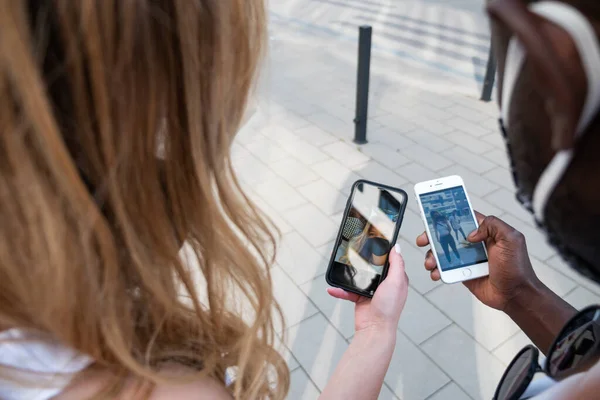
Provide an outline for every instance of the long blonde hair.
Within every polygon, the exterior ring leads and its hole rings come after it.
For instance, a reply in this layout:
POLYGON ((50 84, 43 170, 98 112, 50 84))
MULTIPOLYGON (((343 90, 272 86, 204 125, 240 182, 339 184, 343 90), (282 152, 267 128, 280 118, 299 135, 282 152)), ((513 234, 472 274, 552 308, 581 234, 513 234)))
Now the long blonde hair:
POLYGON ((165 378, 157 372, 163 363, 176 361, 223 382, 226 367, 236 366, 236 380, 230 391, 237 398, 284 398, 290 376, 284 362, 274 348, 274 311, 281 314, 272 294, 269 268, 274 238, 247 197, 241 191, 231 168, 230 146, 242 119, 263 52, 267 16, 262 0, 140 0, 24 1, 0 0, 0 258, 0 329, 18 327, 48 340, 56 340, 93 358, 95 365, 113 373, 112 388, 117 391, 129 375, 154 384, 165 378), (253 317, 245 322, 239 314, 239 303, 251 304, 253 317), (184 241, 189 249, 187 263, 178 254, 184 241), (235 292, 242 294, 238 304, 231 298, 235 292), (201 275, 202 285, 193 275, 201 275))

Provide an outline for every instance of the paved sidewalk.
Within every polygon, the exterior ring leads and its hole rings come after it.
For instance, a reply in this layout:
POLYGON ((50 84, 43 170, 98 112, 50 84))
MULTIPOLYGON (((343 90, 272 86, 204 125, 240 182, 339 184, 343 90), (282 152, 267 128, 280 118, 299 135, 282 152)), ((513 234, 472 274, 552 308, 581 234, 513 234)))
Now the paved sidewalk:
POLYGON ((414 182, 457 173, 463 177, 476 210, 498 216, 525 233, 534 266, 544 283, 577 307, 600 302, 600 289, 568 270, 536 229, 531 218, 515 201, 503 142, 497 128, 497 105, 478 101, 489 43, 486 20, 474 1, 281 0, 272 5, 270 52, 258 93, 259 112, 240 133, 234 146, 234 164, 243 184, 257 204, 271 217, 283 234, 273 272, 276 294, 283 308, 288 329, 285 353, 292 371, 292 389, 289 399, 314 399, 319 395, 353 335, 353 305, 329 298, 323 276, 351 184, 360 177, 403 188, 411 195, 399 239, 406 262, 411 285, 407 304, 398 327, 398 342, 380 399, 435 400, 489 399, 507 363, 528 340, 505 315, 481 305, 462 285, 433 284, 423 267, 424 251, 414 246, 414 238, 424 230, 411 194, 414 182), (370 117, 368 128, 368 144, 359 147, 352 143, 356 66, 356 25, 364 23, 374 24, 370 117))

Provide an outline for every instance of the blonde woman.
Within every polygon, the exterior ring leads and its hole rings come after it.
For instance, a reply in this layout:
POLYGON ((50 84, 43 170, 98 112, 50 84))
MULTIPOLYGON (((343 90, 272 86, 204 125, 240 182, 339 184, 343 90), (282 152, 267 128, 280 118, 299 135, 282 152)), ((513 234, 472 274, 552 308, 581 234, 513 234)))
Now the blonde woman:
MULTIPOLYGON (((0 399, 152 398, 169 399, 284 398, 290 382, 286 364, 274 349, 274 311, 280 313, 273 296, 268 257, 273 239, 258 213, 242 193, 230 165, 230 146, 242 119, 265 44, 265 8, 261 0, 148 0, 24 1, 0 0, 0 255, 0 399), (238 304, 251 305, 252 318, 241 314, 238 304), (179 254, 182 243, 187 243, 186 260, 179 254)), ((334 289, 330 294, 357 302, 357 334, 325 392, 323 397, 376 398, 393 349, 396 325, 405 300, 407 284, 400 255, 393 253, 391 272, 371 302, 334 289), (374 365, 365 371, 365 362, 374 365)))

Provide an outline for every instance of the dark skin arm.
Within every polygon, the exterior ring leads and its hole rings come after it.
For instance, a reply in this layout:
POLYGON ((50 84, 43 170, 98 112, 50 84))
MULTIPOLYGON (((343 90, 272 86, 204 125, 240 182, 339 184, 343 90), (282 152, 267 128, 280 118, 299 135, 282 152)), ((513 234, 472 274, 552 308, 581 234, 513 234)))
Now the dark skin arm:
MULTIPOLYGON (((540 281, 536 275, 529 259, 525 238, 521 233, 496 217, 486 217, 479 213, 476 214, 480 227, 468 236, 468 240, 473 243, 484 242, 488 251, 490 276, 464 282, 465 286, 483 303, 491 307, 505 312, 523 330, 536 346, 546 354, 554 339, 564 325, 577 311, 540 281)), ((430 249, 425 258, 425 268, 430 272, 432 280, 440 280, 440 273, 430 249)), ((417 238, 417 245, 423 247, 429 244, 428 236, 424 233, 417 238)))

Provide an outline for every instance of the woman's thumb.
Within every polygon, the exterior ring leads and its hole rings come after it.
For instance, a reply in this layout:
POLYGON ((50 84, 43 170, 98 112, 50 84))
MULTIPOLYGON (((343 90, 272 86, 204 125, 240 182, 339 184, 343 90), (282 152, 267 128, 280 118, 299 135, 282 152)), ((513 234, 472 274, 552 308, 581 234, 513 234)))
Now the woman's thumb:
POLYGON ((397 283, 401 283, 403 281, 408 281, 408 279, 405 270, 405 263, 401 253, 401 248, 399 244, 395 244, 395 245, 390 252, 389 258, 390 260, 388 272, 386 279, 389 279, 397 283))

